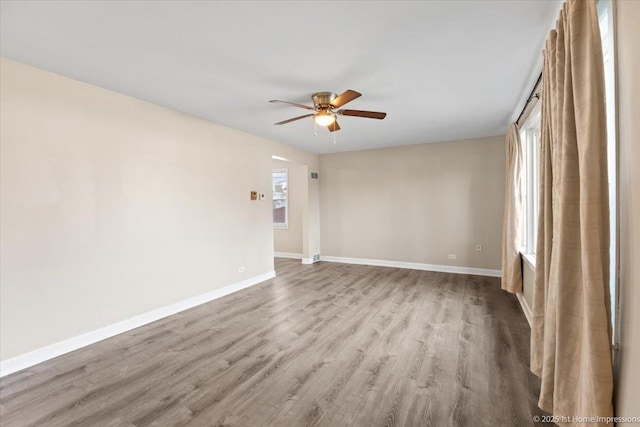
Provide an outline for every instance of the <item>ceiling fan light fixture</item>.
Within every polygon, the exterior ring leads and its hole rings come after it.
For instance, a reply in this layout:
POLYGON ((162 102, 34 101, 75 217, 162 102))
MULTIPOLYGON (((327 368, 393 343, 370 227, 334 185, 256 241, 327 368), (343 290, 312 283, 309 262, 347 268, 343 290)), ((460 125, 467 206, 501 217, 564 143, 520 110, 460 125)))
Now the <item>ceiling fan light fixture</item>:
POLYGON ((336 119, 335 115, 327 111, 320 111, 314 116, 314 120, 317 125, 322 126, 329 126, 335 123, 336 119))

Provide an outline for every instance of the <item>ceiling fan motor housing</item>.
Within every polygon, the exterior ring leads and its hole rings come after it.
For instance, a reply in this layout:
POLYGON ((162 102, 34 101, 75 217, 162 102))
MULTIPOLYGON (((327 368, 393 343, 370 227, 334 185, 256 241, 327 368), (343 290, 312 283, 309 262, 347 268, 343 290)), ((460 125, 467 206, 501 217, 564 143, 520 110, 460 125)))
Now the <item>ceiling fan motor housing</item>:
POLYGON ((332 108, 330 102, 338 96, 332 92, 316 92, 311 97, 313 102, 316 110, 326 110, 332 108))

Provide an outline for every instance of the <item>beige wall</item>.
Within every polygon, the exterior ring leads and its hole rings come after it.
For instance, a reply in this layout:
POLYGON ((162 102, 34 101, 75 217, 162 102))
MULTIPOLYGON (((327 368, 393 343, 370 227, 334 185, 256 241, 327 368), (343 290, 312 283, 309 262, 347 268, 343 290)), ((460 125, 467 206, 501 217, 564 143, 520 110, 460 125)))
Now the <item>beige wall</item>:
POLYGON ((616 1, 617 13, 617 47, 619 122, 620 229, 620 348, 617 361, 615 410, 617 416, 640 416, 640 119, 640 1, 616 1))
POLYGON ((273 160, 272 168, 277 169, 288 169, 288 192, 289 198, 288 228, 274 228, 274 251, 276 252, 303 255, 303 213, 305 208, 308 204, 308 186, 307 171, 308 167, 294 162, 277 160, 273 160))
MULTIPOLYGON (((318 156, 251 135, 2 58, 1 64, 0 149, 1 153, 0 252, 0 356, 2 360, 273 270, 273 231, 270 199, 252 203, 248 194, 253 189, 270 195, 273 153, 317 168, 318 156)), ((310 222, 306 247, 319 247, 319 240, 313 238, 320 224, 310 222)))
POLYGON ((321 216, 322 255, 493 269, 501 269, 501 231, 504 185, 504 137, 487 138, 324 155, 320 156, 321 216), (475 252, 475 244, 483 244, 483 252, 475 252), (448 254, 457 254, 457 260, 448 260, 448 254))

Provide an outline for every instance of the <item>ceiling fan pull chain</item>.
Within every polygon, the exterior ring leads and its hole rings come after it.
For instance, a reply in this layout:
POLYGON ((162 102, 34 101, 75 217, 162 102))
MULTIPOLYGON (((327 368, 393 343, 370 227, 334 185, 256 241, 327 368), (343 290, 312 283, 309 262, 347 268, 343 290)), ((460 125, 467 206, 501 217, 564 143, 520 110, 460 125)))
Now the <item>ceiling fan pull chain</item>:
POLYGON ((314 136, 317 136, 317 124, 314 119, 314 136))
POLYGON ((333 138, 333 144, 336 145, 336 132, 332 132, 333 138))

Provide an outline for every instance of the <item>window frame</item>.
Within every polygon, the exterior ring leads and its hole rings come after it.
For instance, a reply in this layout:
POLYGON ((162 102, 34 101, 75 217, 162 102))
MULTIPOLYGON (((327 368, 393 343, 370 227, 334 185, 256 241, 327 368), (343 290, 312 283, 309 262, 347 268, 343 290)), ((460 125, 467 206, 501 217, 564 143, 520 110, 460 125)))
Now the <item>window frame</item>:
POLYGON ((520 252, 527 261, 535 268, 539 195, 539 174, 540 152, 541 120, 541 103, 536 101, 534 105, 530 110, 520 130, 520 139, 522 158, 521 193, 522 197, 523 215, 520 252))

